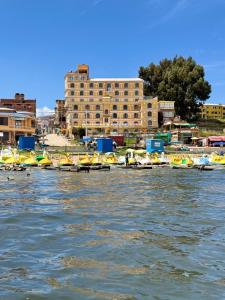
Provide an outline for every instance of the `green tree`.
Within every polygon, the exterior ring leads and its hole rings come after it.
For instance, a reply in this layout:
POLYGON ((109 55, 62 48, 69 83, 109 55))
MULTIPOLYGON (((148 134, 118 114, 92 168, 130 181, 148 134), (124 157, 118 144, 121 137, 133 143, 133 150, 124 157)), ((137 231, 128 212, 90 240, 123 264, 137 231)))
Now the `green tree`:
POLYGON ((152 63, 146 67, 140 67, 138 76, 144 80, 144 95, 149 96, 157 97, 162 100, 166 100, 175 101, 175 112, 183 119, 194 119, 200 110, 200 106, 208 99, 211 92, 211 85, 204 78, 205 75, 203 66, 199 65, 190 57, 186 59, 183 56, 177 57, 171 60, 167 59, 162 59, 158 65, 152 63))
POLYGON ((73 128, 72 130, 72 134, 76 137, 81 139, 81 137, 82 139, 84 135, 85 137, 85 129, 83 128, 73 128))

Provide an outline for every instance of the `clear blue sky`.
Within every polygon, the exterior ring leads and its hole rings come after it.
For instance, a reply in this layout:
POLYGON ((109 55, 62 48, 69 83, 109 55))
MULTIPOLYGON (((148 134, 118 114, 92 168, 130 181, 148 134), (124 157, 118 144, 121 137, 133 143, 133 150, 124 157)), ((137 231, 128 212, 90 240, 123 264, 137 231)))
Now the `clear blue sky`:
POLYGON ((77 64, 86 63, 90 65, 91 77, 130 77, 137 76, 139 67, 153 62, 157 63, 164 57, 172 58, 176 55, 191 56, 199 63, 205 66, 206 77, 212 85, 212 94, 208 102, 225 103, 225 0, 37 0, 0 0, 0 97, 13 97, 15 92, 23 92, 28 97, 37 99, 39 108, 46 106, 53 108, 56 98, 63 98, 64 92, 64 76, 67 71, 76 69, 77 64))

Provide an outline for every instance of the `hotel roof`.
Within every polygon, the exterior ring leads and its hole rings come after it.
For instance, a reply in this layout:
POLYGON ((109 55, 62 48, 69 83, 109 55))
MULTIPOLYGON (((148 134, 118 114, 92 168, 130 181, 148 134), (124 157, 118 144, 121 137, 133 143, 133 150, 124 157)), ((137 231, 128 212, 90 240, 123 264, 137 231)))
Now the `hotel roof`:
POLYGON ((139 78, 92 78, 94 79, 90 79, 90 81, 138 81, 142 82, 143 80, 139 78))
POLYGON ((15 111, 15 109, 13 109, 5 107, 0 107, 0 111, 4 111, 2 112, 7 111, 15 111))
POLYGON ((209 103, 204 103, 203 106, 225 106, 225 104, 221 104, 209 103))

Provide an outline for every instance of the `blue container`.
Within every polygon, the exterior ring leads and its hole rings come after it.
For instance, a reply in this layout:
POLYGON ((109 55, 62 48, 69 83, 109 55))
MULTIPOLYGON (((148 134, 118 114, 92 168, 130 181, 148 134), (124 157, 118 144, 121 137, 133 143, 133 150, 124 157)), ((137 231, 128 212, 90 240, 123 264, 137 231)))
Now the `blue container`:
POLYGON ((147 139, 146 142, 146 151, 150 153, 158 152, 159 153, 164 152, 164 141, 159 139, 147 139))
POLYGON ((35 150, 35 138, 32 136, 20 136, 19 139, 19 150, 35 150))
POLYGON ((97 151, 105 153, 108 152, 113 152, 113 140, 110 138, 98 138, 97 141, 97 151))

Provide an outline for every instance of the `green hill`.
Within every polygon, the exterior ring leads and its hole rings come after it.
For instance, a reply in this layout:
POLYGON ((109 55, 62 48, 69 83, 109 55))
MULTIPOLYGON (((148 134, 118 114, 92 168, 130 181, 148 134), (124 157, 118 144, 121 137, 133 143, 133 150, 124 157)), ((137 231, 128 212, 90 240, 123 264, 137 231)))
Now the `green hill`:
POLYGON ((203 136, 215 135, 224 134, 225 136, 225 120, 208 119, 208 120, 203 119, 196 121, 196 125, 199 127, 200 131, 200 135, 203 136))

